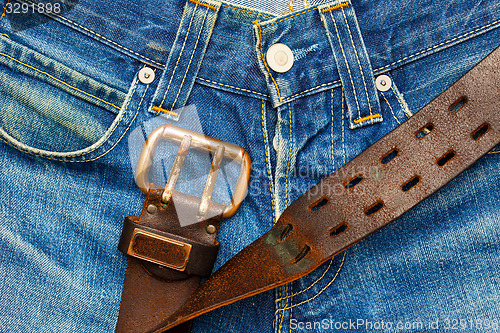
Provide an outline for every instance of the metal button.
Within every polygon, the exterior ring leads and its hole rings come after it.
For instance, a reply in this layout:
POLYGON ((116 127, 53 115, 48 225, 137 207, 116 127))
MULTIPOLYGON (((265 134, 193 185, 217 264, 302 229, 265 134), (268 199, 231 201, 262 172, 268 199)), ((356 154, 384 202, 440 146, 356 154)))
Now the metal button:
POLYGON ((278 147, 277 136, 274 136, 273 141, 273 146, 275 151, 278 151, 278 147))
POLYGON ((150 84, 154 80, 155 76, 154 70, 148 67, 143 67, 139 72, 139 79, 142 83, 146 84, 150 84))
POLYGON ((377 77, 375 81, 377 89, 382 92, 389 91, 387 90, 391 89, 392 83, 392 81, 390 77, 386 75, 381 75, 377 77))
POLYGON ((280 43, 276 43, 269 48, 267 52, 266 57, 267 62, 272 70, 276 72, 282 73, 286 72, 291 69, 294 63, 294 57, 293 53, 289 47, 285 45, 280 43))

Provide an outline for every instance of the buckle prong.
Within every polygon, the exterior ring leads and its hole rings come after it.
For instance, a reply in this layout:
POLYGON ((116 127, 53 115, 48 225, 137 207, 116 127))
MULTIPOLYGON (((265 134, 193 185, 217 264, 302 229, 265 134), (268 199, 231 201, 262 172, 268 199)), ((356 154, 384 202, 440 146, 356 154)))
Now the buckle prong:
POLYGON ((191 146, 192 137, 188 135, 185 135, 182 140, 171 171, 163 192, 161 201, 164 203, 168 203, 172 196, 172 192, 178 179, 184 162, 186 157, 187 152, 191 146))
POLYGON ((204 216, 209 208, 216 181, 223 159, 229 159, 241 164, 241 171, 233 192, 233 196, 229 205, 227 205, 223 213, 224 218, 234 215, 245 197, 250 176, 251 166, 250 158, 244 149, 236 145, 226 142, 192 131, 169 124, 166 124, 156 129, 150 134, 140 155, 138 163, 136 180, 137 184, 143 193, 147 194, 150 187, 149 177, 149 173, 157 145, 161 140, 168 140, 180 142, 180 148, 176 157, 170 174, 166 183, 164 192, 162 195, 162 201, 166 203, 171 200, 174 187, 178 179, 188 150, 192 148, 205 151, 214 154, 212 164, 201 200, 200 206, 198 210, 199 215, 204 216))
POLYGON ((209 207, 210 201, 214 190, 217 177, 224 157, 224 153, 225 149, 224 146, 218 146, 213 158, 210 171, 209 170, 208 178, 206 182, 199 209, 199 216, 205 216, 206 213, 209 207))

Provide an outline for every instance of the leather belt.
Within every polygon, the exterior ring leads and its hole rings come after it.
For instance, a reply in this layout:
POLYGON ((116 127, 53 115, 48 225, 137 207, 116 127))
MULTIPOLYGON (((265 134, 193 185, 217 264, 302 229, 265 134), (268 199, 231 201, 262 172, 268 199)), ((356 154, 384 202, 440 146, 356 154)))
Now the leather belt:
MULTIPOLYGON (((123 253, 129 255, 117 325, 116 332, 149 332, 180 307, 197 288, 202 277, 208 277, 212 271, 219 247, 216 236, 222 218, 230 216, 236 212, 246 192, 250 171, 250 158, 243 148, 178 127, 168 124, 154 130, 149 136, 141 154, 137 171, 137 184, 147 195, 140 217, 130 216, 126 217, 118 248, 123 253), (191 196, 174 190, 187 153, 190 147, 214 155, 203 194, 201 198, 191 196), (157 189, 147 180, 157 144, 164 140, 174 141, 180 144, 179 151, 174 161, 172 169, 164 189, 157 189), (213 202, 211 198, 214 190, 216 179, 224 159, 229 159, 241 165, 240 175, 234 189, 231 203, 227 206, 213 202)), ((190 332, 191 324, 186 323, 177 327, 172 331, 177 333, 190 332)))
POLYGON ((500 143, 500 50, 498 48, 444 92, 404 123, 378 141, 337 171, 326 178, 295 201, 286 209, 272 229, 231 259, 202 284, 177 311, 157 326, 154 332, 163 332, 209 311, 301 278, 335 255, 391 222, 446 184, 494 147, 500 143))

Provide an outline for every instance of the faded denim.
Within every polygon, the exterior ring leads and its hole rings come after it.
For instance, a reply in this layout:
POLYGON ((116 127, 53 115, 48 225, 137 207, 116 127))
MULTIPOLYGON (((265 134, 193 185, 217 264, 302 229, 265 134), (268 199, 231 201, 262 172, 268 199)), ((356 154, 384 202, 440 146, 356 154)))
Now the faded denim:
MULTIPOLYGON (((164 118, 175 124, 190 123, 182 107, 195 105, 204 134, 245 147, 253 161, 249 193, 237 214, 223 222, 218 237, 221 247, 216 268, 271 228, 281 212, 302 193, 348 161, 423 107, 500 44, 500 3, 496 1, 447 1, 387 0, 317 1, 282 16, 285 5, 269 6, 266 1, 229 3, 207 0, 94 1, 82 0, 48 21, 33 14, 26 18, 31 24, 29 29, 12 29, 11 16, 2 14, 0 29, 0 332, 112 332, 116 324, 127 258, 116 249, 125 215, 138 215, 145 197, 135 184, 127 143, 131 132, 161 114, 151 107, 162 105, 164 118), (295 65, 286 73, 275 73, 265 62, 266 49, 277 42, 289 45, 295 56, 295 65), (374 78, 382 73, 392 78, 392 89, 382 93, 374 86, 374 78), (138 71, 145 66, 154 68, 156 79, 149 85, 138 80, 138 71)), ((500 331, 500 235, 499 146, 442 189, 396 221, 331 260, 301 280, 214 311, 195 319, 193 332, 269 332, 388 331, 393 332, 500 331)))

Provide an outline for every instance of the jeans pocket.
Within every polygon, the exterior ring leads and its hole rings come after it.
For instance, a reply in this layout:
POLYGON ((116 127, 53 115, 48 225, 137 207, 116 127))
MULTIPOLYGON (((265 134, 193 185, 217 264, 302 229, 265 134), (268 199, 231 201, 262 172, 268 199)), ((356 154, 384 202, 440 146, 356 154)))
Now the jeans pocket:
POLYGON ((125 93, 84 75, 53 59, 7 38, 0 38, 0 139, 18 149, 31 154, 55 158, 66 156, 75 156, 95 145, 102 145, 110 136, 110 132, 117 119, 122 118, 121 106, 127 97, 125 93))

